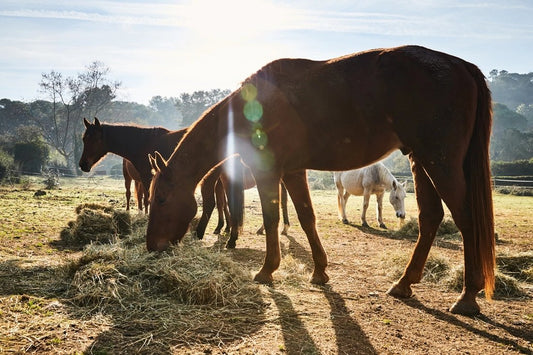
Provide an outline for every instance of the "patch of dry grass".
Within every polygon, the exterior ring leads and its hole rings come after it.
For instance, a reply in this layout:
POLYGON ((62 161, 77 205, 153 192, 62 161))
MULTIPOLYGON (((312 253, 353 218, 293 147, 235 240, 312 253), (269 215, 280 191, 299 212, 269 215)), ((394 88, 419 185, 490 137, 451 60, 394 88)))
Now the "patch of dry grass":
MULTIPOLYGON (((528 294, 520 281, 530 282, 529 276, 532 268, 531 264, 532 260, 530 253, 516 256, 497 256, 497 263, 500 268, 496 271, 495 278, 496 278, 494 296, 496 298, 519 298, 524 297, 528 294), (515 275, 523 275, 522 278, 516 278, 515 275)), ((440 285, 444 288, 452 291, 461 292, 463 287, 464 273, 464 269, 463 265, 453 265, 450 260, 443 255, 430 253, 425 265, 424 270, 423 282, 429 282, 440 285)), ((385 266, 389 271, 388 276, 393 280, 400 278, 409 259, 407 254, 394 253, 382 260, 385 266)))

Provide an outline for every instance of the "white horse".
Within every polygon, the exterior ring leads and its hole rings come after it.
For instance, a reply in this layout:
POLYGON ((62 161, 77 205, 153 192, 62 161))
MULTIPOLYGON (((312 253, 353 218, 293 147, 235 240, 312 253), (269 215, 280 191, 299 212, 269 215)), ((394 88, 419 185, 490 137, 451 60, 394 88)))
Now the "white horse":
POLYGON ((405 218, 404 200, 406 196, 405 183, 399 183, 387 168, 381 162, 362 168, 348 171, 338 172, 334 172, 334 179, 338 194, 338 206, 339 216, 345 224, 349 223, 346 217, 346 203, 350 195, 364 196, 364 203, 361 218, 363 226, 368 227, 366 219, 366 212, 369 205, 370 195, 375 193, 377 202, 377 211, 379 226, 382 228, 386 228, 382 218, 382 202, 385 191, 390 191, 390 201, 396 212, 397 217, 403 219, 405 218))

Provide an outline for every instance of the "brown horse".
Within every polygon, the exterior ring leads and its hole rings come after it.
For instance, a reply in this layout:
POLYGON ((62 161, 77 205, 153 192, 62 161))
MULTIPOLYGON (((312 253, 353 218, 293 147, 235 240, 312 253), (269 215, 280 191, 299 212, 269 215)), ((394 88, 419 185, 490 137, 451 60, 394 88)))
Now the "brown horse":
MULTIPOLYGON (((133 166, 138 172, 139 180, 142 184, 145 201, 149 200, 149 188, 152 177, 152 171, 147 155, 157 150, 168 157, 185 133, 186 129, 171 131, 161 127, 141 127, 132 125, 102 124, 96 117, 93 125, 84 118, 86 129, 83 136, 84 148, 79 163, 81 170, 87 172, 108 153, 114 153, 130 161, 133 166)), ((242 188, 242 182, 239 178, 242 174, 244 167, 235 164, 235 169, 241 169, 232 174, 236 178, 230 179, 226 178, 225 190, 231 198, 229 205, 230 212, 227 217, 227 225, 230 225, 230 237, 226 246, 234 249, 243 218, 244 194, 242 188)), ((215 205, 215 198, 210 185, 202 183, 202 197, 205 205, 215 205)), ((219 224, 224 224, 224 217, 225 199, 217 199, 217 206, 219 213, 219 224)), ((214 172, 207 179, 214 185, 221 175, 214 172)), ((201 239, 204 231, 196 236, 201 239)), ((202 213, 207 214, 209 209, 202 213)))
POLYGON ((442 201, 447 205, 464 239, 464 289, 450 311, 463 314, 477 314, 480 310, 475 297, 482 288, 489 300, 493 292, 495 259, 493 214, 488 150, 492 119, 490 91, 480 70, 474 65, 454 56, 417 46, 406 46, 396 48, 371 50, 325 61, 314 61, 302 59, 281 59, 268 64, 246 80, 240 88, 205 112, 191 127, 167 161, 158 153, 150 159, 156 172, 151 187, 152 196, 147 231, 147 249, 162 250, 182 239, 197 208, 193 193, 196 185, 209 170, 231 155, 238 154, 252 170, 260 196, 266 233, 266 254, 263 266, 255 277, 258 282, 269 283, 281 260, 277 227, 279 220, 279 183, 282 178, 293 201, 300 221, 309 241, 315 265, 311 282, 322 284, 329 280, 326 272, 327 258, 318 236, 306 176, 305 169, 340 171, 366 166, 399 149, 410 158, 419 213, 419 237, 410 260, 401 278, 387 292, 398 297, 409 297, 412 293, 411 284, 420 281, 425 263, 437 229, 444 215, 442 201))
POLYGON ((134 181, 134 186, 138 209, 143 212, 143 203, 145 213, 148 213, 148 209, 149 201, 147 197, 144 192, 144 187, 141 181, 140 174, 130 161, 126 159, 123 159, 123 174, 125 181, 126 197, 126 201, 127 205, 126 210, 130 210, 131 186, 131 182, 134 181))
MULTIPOLYGON (((209 189, 213 186, 215 190, 214 193, 217 198, 217 208, 219 208, 219 217, 221 213, 230 214, 227 210, 227 204, 221 203, 219 207, 219 201, 225 201, 226 198, 224 186, 228 185, 229 183, 227 174, 221 174, 225 164, 221 164, 213 169, 209 175, 202 180, 202 194, 208 196, 213 194, 209 189), (219 175, 221 176, 214 185, 210 180, 214 178, 219 175), (224 210, 221 212, 221 207, 224 210)), ((204 200, 201 217, 196 228, 197 235, 203 235, 212 212, 214 208, 214 201, 208 201, 208 203, 204 200)), ((287 235, 290 225, 288 214, 287 202, 288 200, 287 191, 284 185, 281 183, 281 207, 284 225, 281 234, 287 235)), ((249 168, 241 164, 243 171, 243 188, 246 190, 256 186, 255 180, 249 168)), ((219 234, 224 224, 224 220, 220 218, 213 234, 219 234)), ((264 226, 261 226, 256 233, 259 234, 264 234, 264 226)), ((228 232, 229 225, 227 225, 226 232, 228 232)), ((233 240, 229 239, 228 243, 233 240)))

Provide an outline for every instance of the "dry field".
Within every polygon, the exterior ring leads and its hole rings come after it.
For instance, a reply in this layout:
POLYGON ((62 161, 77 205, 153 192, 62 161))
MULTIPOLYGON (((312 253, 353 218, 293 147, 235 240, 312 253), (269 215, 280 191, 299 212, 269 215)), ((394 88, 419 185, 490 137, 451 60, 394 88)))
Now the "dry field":
MULTIPOLYGON (((45 196, 35 196, 35 192, 43 186, 37 178, 29 188, 0 186, 0 353, 81 354, 436 354, 533 354, 533 215, 533 198, 495 194, 496 231, 498 235, 497 252, 500 266, 495 299, 490 303, 480 296, 481 316, 469 317, 451 314, 446 310, 459 294, 457 290, 462 262, 461 240, 453 230, 437 237, 424 280, 413 287, 414 295, 408 299, 396 299, 384 294, 402 270, 417 239, 401 229, 389 204, 383 208, 387 231, 376 227, 373 196, 368 216, 370 228, 360 227, 361 197, 352 197, 348 203, 348 217, 353 223, 345 226, 337 219, 336 192, 331 190, 312 191, 321 239, 328 255, 330 283, 323 288, 308 283, 312 262, 307 240, 290 205, 292 225, 288 236, 280 236, 283 260, 271 286, 254 284, 251 278, 260 268, 264 255, 264 237, 254 234, 261 223, 259 201, 255 189, 247 191, 244 229, 234 250, 224 250, 225 237, 208 233, 203 241, 196 241, 187 236, 183 244, 159 255, 145 252, 143 237, 146 218, 134 211, 125 216, 126 226, 120 227, 117 218, 125 218, 122 180, 81 178, 76 180, 62 180, 61 190, 46 190, 45 196), (86 242, 74 229, 84 221, 85 237, 98 236, 100 242, 83 247, 86 242), (100 228, 98 218, 104 218, 112 224, 100 228), (94 203, 77 213, 75 208, 86 203, 94 203)), ((406 200, 407 220, 417 217, 414 196, 409 193, 406 200)), ((215 220, 213 215, 207 232, 213 231, 215 220)))

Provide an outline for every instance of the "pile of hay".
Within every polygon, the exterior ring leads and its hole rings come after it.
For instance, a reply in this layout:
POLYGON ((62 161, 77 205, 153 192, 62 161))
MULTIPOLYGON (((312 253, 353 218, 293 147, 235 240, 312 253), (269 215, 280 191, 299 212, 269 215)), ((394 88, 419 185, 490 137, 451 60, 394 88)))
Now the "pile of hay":
MULTIPOLYGON (((415 218, 411 218, 403 224, 399 230, 395 232, 395 236, 400 237, 405 237, 416 238, 419 233, 419 228, 417 220, 415 218)), ((437 236, 459 236, 459 231, 454 222, 450 218, 445 218, 441 223, 437 231, 437 236)))
MULTIPOLYGON (((524 253, 514 256, 498 256, 496 260, 498 267, 495 274, 495 283, 494 298, 518 298, 526 296, 527 292, 521 284, 520 281, 531 283, 533 280, 533 253, 524 253)), ((464 265, 453 265, 449 259, 442 255, 430 253, 424 269, 423 281, 441 285, 446 289, 458 292, 462 292, 464 276, 464 265)), ((407 254, 394 253, 389 255, 383 261, 384 265, 389 272, 387 274, 391 279, 396 280, 402 275, 409 258, 407 254)))
POLYGON ((227 342, 239 339, 247 333, 256 331, 264 320, 265 303, 263 299, 261 286, 253 282, 250 272, 227 256, 225 251, 218 252, 204 246, 203 242, 186 237, 180 244, 162 253, 150 253, 146 251, 144 236, 146 224, 134 222, 131 235, 106 244, 90 244, 85 248, 81 257, 70 265, 68 270, 71 282, 68 286, 67 296, 70 302, 86 312, 108 315, 118 324, 128 324, 128 341, 122 339, 125 335, 120 330, 108 332, 108 336, 117 337, 117 351, 136 352, 149 341, 151 353, 164 352, 175 346, 227 342), (132 343, 130 348, 124 349, 124 343, 132 343))
POLYGON ((70 221, 67 227, 62 230, 60 234, 61 239, 68 245, 84 245, 93 242, 107 242, 117 237, 121 237, 130 234, 132 230, 132 222, 129 212, 116 210, 109 206, 96 204, 81 204, 76 209, 77 217, 75 221, 70 221))
POLYGON ((502 255, 498 256, 497 261, 498 268, 503 272, 519 280, 524 282, 533 283, 533 252, 526 252, 515 255, 502 255))

